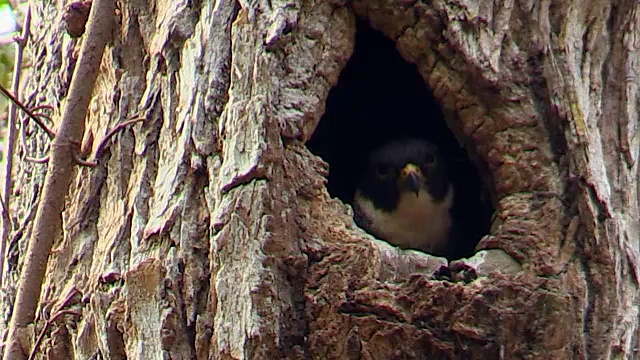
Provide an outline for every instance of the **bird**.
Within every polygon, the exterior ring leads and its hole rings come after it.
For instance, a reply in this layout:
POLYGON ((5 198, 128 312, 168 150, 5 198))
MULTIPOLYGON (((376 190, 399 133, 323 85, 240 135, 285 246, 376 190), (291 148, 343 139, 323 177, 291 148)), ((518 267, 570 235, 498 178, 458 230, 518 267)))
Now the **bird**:
POLYGON ((447 250, 452 224, 451 209, 454 197, 454 189, 451 183, 444 158, 436 145, 424 139, 412 138, 404 138, 388 142, 371 153, 365 167, 364 173, 356 189, 353 202, 354 220, 357 225, 377 238, 404 249, 415 249, 436 255, 444 255, 447 250))

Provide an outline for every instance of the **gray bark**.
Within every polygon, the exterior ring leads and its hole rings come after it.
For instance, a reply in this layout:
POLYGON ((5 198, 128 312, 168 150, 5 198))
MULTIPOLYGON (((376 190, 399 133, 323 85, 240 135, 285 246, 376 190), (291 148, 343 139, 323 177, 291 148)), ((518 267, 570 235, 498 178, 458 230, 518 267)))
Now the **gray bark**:
MULTIPOLYGON (((140 112, 149 119, 116 137, 96 169, 76 168, 63 216, 64 224, 49 260, 41 304, 44 314, 76 289, 80 294, 71 306, 82 315, 65 317, 45 339, 41 352, 49 357, 129 359, 172 358, 270 359, 285 358, 637 358, 640 346, 638 300, 640 231, 638 167, 637 4, 628 0, 613 7, 609 1, 428 1, 356 1, 346 6, 338 1, 229 1, 120 2, 113 44, 108 45, 93 96, 85 137, 101 138, 114 125, 140 112), (518 273, 494 271, 469 284, 430 280, 429 273, 442 262, 430 256, 401 251, 375 240, 353 225, 349 207, 328 196, 323 182, 328 166, 304 147, 323 113, 325 101, 353 49, 356 13, 392 39, 405 60, 413 62, 447 112, 454 114, 448 124, 486 172, 497 206, 491 233, 481 241, 477 249, 501 249, 522 265, 518 273)), ((60 115, 81 40, 71 40, 59 24, 61 3, 34 3, 32 59, 34 70, 25 95, 31 105, 52 104, 60 115)), ((26 219, 36 201, 46 167, 19 160, 16 171, 16 219, 26 219)), ((6 322, 30 226, 12 245, 1 309, 6 322)), ((41 154, 47 147, 46 136, 34 130, 20 156, 41 154)), ((42 313, 34 328, 34 338, 44 326, 42 313)))

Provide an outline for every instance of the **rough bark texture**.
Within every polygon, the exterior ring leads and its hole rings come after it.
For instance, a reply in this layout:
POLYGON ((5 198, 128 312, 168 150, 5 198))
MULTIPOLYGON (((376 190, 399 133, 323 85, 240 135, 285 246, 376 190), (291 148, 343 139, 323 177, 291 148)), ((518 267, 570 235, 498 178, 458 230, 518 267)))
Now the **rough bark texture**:
MULTIPOLYGON (((76 288, 82 295, 74 306, 83 314, 58 323, 44 341, 50 357, 138 359, 166 357, 187 359, 312 358, 634 358, 640 345, 638 291, 640 225, 638 175, 640 138, 637 134, 638 6, 637 2, 583 1, 354 1, 239 1, 119 2, 114 40, 105 54, 85 133, 98 138, 114 125, 140 111, 150 119, 117 137, 95 169, 79 168, 74 175, 65 211, 63 232, 56 239, 41 300, 44 314, 76 288), (366 18, 395 42, 404 59, 414 63, 444 108, 457 114, 448 124, 487 172, 497 207, 491 234, 482 240, 478 248, 501 248, 523 265, 518 275, 495 272, 468 284, 431 280, 429 273, 443 261, 413 252, 402 252, 371 238, 352 224, 349 207, 329 197, 323 185, 327 166, 304 147, 323 112, 325 99, 353 49, 354 13, 366 18)), ((42 70, 29 79, 30 105, 48 103, 58 107, 64 100, 81 39, 69 40, 59 25, 61 3, 34 4, 33 65, 42 70)), ((16 182, 19 211, 12 216, 27 219, 43 179, 44 166, 21 162, 16 182)), ((6 318, 29 229, 10 246, 10 268, 2 309, 6 318)), ((24 151, 31 155, 46 148, 46 138, 34 133, 24 151)), ((41 316, 33 331, 43 328, 41 316)))

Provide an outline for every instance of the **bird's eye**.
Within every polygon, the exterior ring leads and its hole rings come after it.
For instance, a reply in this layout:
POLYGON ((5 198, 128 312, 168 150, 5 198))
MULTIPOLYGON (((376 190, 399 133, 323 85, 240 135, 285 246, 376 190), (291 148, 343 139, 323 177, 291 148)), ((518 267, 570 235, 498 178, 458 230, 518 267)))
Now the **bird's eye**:
POLYGON ((389 176, 392 174, 393 170, 390 166, 386 166, 380 165, 382 166, 377 166, 375 169, 376 175, 380 178, 384 178, 389 176))
POLYGON ((424 161, 424 165, 428 166, 432 166, 436 162, 436 158, 434 154, 427 154, 424 161))

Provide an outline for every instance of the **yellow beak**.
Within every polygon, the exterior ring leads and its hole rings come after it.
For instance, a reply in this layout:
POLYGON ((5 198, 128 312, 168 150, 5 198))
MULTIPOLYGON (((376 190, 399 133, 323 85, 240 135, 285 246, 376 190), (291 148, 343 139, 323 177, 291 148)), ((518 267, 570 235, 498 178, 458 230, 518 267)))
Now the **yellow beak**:
POLYGON ((423 178, 422 172, 420 168, 414 164, 408 163, 402 170, 400 176, 400 182, 401 186, 405 187, 409 190, 413 192, 418 196, 423 178))

